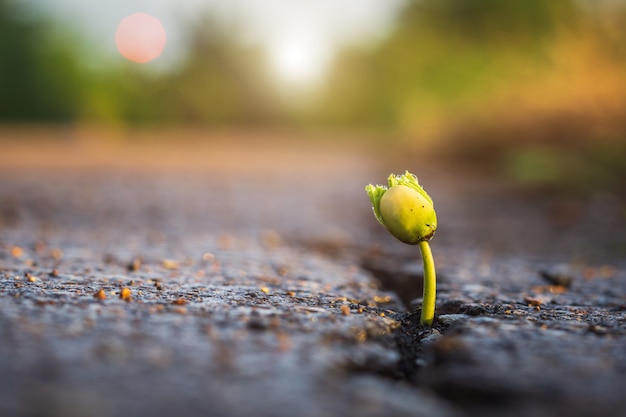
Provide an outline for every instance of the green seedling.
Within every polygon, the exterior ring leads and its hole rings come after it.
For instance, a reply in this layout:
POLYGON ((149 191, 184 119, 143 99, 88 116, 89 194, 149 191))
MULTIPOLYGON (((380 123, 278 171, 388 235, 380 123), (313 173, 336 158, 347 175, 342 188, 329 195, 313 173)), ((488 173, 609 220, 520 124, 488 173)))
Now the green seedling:
POLYGON ((392 173, 388 178, 388 186, 368 184, 365 189, 371 200, 375 217, 391 234, 404 243, 415 245, 419 245, 424 265, 424 284, 421 317, 421 324, 429 327, 433 324, 436 299, 436 277, 435 266, 431 250, 428 242, 434 236, 437 226, 437 219, 432 200, 419 183, 416 176, 406 171, 404 175, 397 176, 392 173))

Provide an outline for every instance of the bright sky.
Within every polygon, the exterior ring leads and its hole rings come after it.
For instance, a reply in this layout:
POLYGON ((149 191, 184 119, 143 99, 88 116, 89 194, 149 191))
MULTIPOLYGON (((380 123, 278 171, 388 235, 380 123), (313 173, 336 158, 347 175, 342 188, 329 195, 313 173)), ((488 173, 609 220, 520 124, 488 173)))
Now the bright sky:
POLYGON ((303 83, 313 82, 322 75, 338 43, 363 38, 374 38, 384 32, 405 0, 170 0, 119 0, 97 1, 73 0, 24 0, 41 13, 49 13, 64 24, 75 27, 84 32, 90 42, 108 52, 117 54, 115 42, 115 33, 122 19, 136 12, 146 13, 159 19, 167 32, 167 43, 162 55, 153 62, 165 68, 176 64, 186 53, 181 47, 184 43, 186 22, 210 11, 243 29, 247 38, 267 48, 274 71, 282 80, 303 83))

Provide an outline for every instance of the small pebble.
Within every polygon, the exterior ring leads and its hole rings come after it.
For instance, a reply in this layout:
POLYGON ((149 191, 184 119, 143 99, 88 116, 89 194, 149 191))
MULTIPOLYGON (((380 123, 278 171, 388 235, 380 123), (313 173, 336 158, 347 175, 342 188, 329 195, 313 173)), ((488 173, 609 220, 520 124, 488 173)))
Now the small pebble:
POLYGON ((120 293, 119 298, 128 301, 132 300, 131 299, 131 291, 129 288, 125 287, 120 291, 120 293))
POLYGON ((140 258, 134 258, 127 266, 127 270, 130 272, 135 272, 139 271, 140 268, 142 263, 140 258))
POLYGON ((179 265, 179 264, 177 261, 169 259, 163 259, 161 263, 161 266, 165 269, 170 270, 174 270, 178 269, 179 265))
POLYGON ((568 288, 571 286, 573 279, 572 272, 570 266, 566 264, 560 264, 544 269, 539 272, 542 278, 543 278, 552 285, 561 286, 568 288))
POLYGON ((374 296, 374 299, 375 303, 380 304, 384 304, 389 303, 392 301, 390 296, 374 296))
POLYGON ((10 251, 11 255, 16 258, 19 258, 23 256, 23 252, 24 253, 22 248, 18 246, 13 246, 10 251))
POLYGON ((348 305, 345 304, 340 306, 340 309, 343 314, 343 315, 347 316, 351 314, 350 308, 349 305, 348 305))
POLYGON ((526 296, 524 299, 525 303, 526 303, 530 306, 538 306, 544 303, 543 302, 543 301, 537 298, 529 297, 531 296, 526 296))
POLYGON ((97 299, 102 300, 106 299, 106 294, 104 290, 102 289, 101 289, 94 293, 93 297, 97 299))

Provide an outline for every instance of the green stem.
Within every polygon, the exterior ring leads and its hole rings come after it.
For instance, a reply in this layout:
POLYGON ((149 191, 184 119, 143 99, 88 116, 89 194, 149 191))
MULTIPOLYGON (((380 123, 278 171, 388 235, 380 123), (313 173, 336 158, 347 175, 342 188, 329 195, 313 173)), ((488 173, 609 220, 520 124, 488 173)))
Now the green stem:
POLYGON ((436 302, 436 276, 434 260, 432 254, 428 241, 420 241, 419 245, 422 256, 424 268, 424 278, 423 297, 420 324, 427 326, 431 326, 433 322, 436 302))

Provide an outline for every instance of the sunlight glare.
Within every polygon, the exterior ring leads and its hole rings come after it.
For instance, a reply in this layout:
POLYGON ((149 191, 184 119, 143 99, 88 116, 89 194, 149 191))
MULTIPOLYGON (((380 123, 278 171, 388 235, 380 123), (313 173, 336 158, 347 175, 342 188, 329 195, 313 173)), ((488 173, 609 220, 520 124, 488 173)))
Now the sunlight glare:
POLYGON ((271 50, 271 60, 273 68, 279 78, 284 81, 296 83, 311 83, 320 78, 326 64, 326 60, 320 48, 312 42, 306 42, 296 39, 276 45, 271 50))
POLYGON ((139 63, 145 63, 151 61, 160 56, 164 48, 166 40, 166 33, 160 21, 156 17, 143 13, 135 13, 123 19, 120 23, 117 30, 115 38, 117 47, 121 55, 131 61, 139 63))

